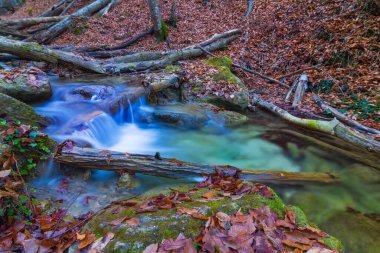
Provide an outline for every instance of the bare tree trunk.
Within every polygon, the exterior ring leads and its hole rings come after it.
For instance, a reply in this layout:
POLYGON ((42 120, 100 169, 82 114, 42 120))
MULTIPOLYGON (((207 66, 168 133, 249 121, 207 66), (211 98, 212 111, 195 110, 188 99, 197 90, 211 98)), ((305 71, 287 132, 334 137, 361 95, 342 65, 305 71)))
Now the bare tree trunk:
POLYGON ((61 0, 59 1, 47 10, 39 15, 37 16, 40 17, 46 17, 55 16, 62 12, 63 8, 60 7, 68 0, 61 0), (60 10, 58 14, 57 10, 60 10))
MULTIPOLYGON (((131 154, 105 150, 98 150, 90 148, 83 148, 75 147, 70 151, 62 151, 59 155, 54 158, 56 162, 74 167, 88 169, 96 169, 116 171, 132 173, 139 173, 165 177, 174 178, 185 178, 197 176, 201 176, 214 173, 215 168, 219 167, 227 169, 235 167, 227 166, 215 166, 184 162, 176 159, 162 158, 158 155, 147 155, 131 154)), ((330 173, 287 172, 281 171, 270 171, 248 170, 242 170, 242 178, 246 180, 257 182, 283 184, 327 183, 333 183, 338 181, 337 177, 330 173)))
POLYGON ((163 24, 159 7, 158 0, 148 0, 149 7, 151 20, 152 20, 154 31, 154 33, 156 37, 159 41, 164 41, 166 38, 165 32, 163 28, 164 28, 163 24))

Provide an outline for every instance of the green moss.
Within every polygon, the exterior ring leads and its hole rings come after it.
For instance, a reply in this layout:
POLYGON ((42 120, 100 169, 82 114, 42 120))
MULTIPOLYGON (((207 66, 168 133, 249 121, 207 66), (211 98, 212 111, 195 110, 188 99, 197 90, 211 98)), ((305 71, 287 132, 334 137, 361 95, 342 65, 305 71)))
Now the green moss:
POLYGON ((178 71, 179 71, 182 69, 178 66, 170 65, 166 67, 165 66, 164 72, 166 73, 170 73, 178 71))
POLYGON ((324 244, 325 244, 332 249, 335 249, 343 252, 343 246, 341 242, 337 239, 334 237, 330 237, 326 238, 323 238, 322 240, 324 244))
POLYGON ((169 31, 167 26, 165 22, 165 21, 162 20, 161 24, 161 28, 160 41, 166 41, 168 37, 169 31))
POLYGON ((205 65, 217 66, 221 67, 225 67, 231 69, 231 68, 233 64, 232 60, 228 57, 227 56, 223 56, 221 57, 214 57, 210 58, 205 61, 204 62, 205 65))
POLYGON ((238 77, 234 75, 228 67, 223 66, 219 66, 218 69, 219 73, 213 75, 212 77, 214 81, 225 81, 231 83, 237 84, 240 86, 244 86, 242 82, 238 77))
POLYGON ((303 210, 296 206, 289 206, 289 207, 294 213, 296 217, 296 224, 301 227, 308 225, 308 220, 303 210))

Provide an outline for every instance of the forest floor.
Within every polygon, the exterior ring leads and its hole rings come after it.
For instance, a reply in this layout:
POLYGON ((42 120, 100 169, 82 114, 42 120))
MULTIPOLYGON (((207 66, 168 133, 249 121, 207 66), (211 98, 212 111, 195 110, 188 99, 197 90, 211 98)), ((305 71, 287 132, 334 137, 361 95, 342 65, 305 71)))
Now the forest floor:
MULTIPOLYGON (((178 18, 177 28, 170 27, 169 36, 170 48, 175 49, 184 47, 206 39, 215 33, 220 33, 237 27, 244 31, 243 36, 233 43, 225 50, 216 52, 218 56, 226 55, 236 63, 252 68, 259 72, 278 79, 290 86, 300 74, 285 78, 280 77, 295 71, 317 65, 318 68, 306 71, 309 78, 309 90, 317 94, 330 104, 354 119, 370 127, 379 128, 380 116, 380 25, 380 11, 374 0, 321 1, 301 0, 271 1, 255 0, 253 11, 248 19, 244 18, 247 8, 247 1, 243 0, 228 1, 222 0, 190 0, 186 1, 175 1, 178 18)), ((101 18, 94 16, 59 37, 51 45, 72 45, 79 46, 105 44, 113 45, 120 43, 137 34, 151 27, 148 5, 144 0, 122 1, 106 15, 101 18)), ((286 109, 292 105, 284 100, 287 89, 236 69, 237 74, 249 89, 260 93, 262 97, 286 109)), ((11 19, 36 16, 55 3, 51 0, 46 1, 28 1, 14 13, 2 19, 11 19)), ((200 78, 210 73, 209 67, 201 64, 204 59, 183 62, 182 69, 187 71, 188 76, 200 78)), ((152 35, 128 48, 132 51, 164 50, 169 49, 168 43, 158 43, 152 35)), ((208 81, 202 93, 228 93, 230 88, 225 84, 208 81)), ((311 99, 312 92, 306 92, 303 109, 318 113, 323 113, 311 99)), ((173 0, 160 1, 164 20, 169 17, 173 0)), ((87 0, 79 0, 73 11, 89 3, 87 0)))

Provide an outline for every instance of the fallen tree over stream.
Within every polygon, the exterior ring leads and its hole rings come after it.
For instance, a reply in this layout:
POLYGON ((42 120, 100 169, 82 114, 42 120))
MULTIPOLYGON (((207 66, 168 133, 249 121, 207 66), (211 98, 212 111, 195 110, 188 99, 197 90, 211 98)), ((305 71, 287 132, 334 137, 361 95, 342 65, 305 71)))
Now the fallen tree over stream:
MULTIPOLYGON (((227 166, 216 166, 185 162, 172 158, 162 158, 158 153, 155 155, 148 155, 132 154, 120 152, 87 148, 74 147, 69 149, 62 148, 56 154, 55 161, 61 164, 65 164, 72 167, 87 169, 96 169, 130 173, 138 173, 171 178, 186 178, 205 175, 214 173, 215 168, 232 169, 236 169, 235 167, 227 166)), ((255 182, 282 184, 294 185, 295 184, 318 183, 335 183, 339 179, 333 174, 329 173, 307 172, 262 171, 258 170, 242 170, 242 179, 255 182)))
POLYGON ((299 118, 293 115, 279 107, 262 99, 258 96, 254 94, 253 96, 252 103, 268 110, 287 121, 294 124, 313 130, 329 134, 337 137, 357 146, 365 149, 376 154, 380 154, 380 142, 376 141, 372 135, 367 135, 359 132, 352 128, 345 125, 337 119, 335 118, 329 121, 325 120, 321 120, 307 119, 299 118))

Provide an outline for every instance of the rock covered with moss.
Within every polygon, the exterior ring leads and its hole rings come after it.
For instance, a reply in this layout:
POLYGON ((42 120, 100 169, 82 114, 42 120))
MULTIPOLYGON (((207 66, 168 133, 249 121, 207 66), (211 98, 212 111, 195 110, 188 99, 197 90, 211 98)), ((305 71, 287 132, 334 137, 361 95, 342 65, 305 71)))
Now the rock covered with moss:
MULTIPOLYGON (((114 233, 115 237, 107 246, 103 252, 142 252, 149 244, 160 243, 163 239, 170 238, 176 238, 181 233, 188 238, 196 238, 200 233, 201 229, 205 224, 204 217, 208 217, 220 212, 231 215, 239 211, 246 214, 251 210, 257 208, 269 207, 269 210, 280 219, 286 219, 287 212, 290 210, 295 214, 295 226, 305 227, 309 225, 308 221, 302 210, 296 207, 286 206, 282 201, 275 193, 270 197, 252 193, 243 195, 239 197, 211 197, 209 189, 204 188, 196 191, 191 194, 192 201, 177 203, 175 208, 163 209, 153 212, 148 212, 140 213, 135 211, 139 208, 131 207, 124 208, 119 212, 118 207, 109 209, 92 221, 86 226, 98 236, 102 236, 108 232, 114 233), (192 214, 196 211, 197 215, 192 214)), ((341 245, 338 240, 330 236, 326 235, 324 239, 331 248, 337 252, 341 249, 341 245)), ((189 190, 185 188, 183 189, 175 189, 181 192, 185 192, 189 190)), ((138 199, 139 203, 144 202, 144 199, 138 199)))
POLYGON ((49 79, 47 75, 43 72, 39 70, 33 70, 20 69, 14 70, 0 71, 0 88, 0 92, 8 95, 26 103, 42 102, 48 100, 52 95, 52 91, 49 79))

